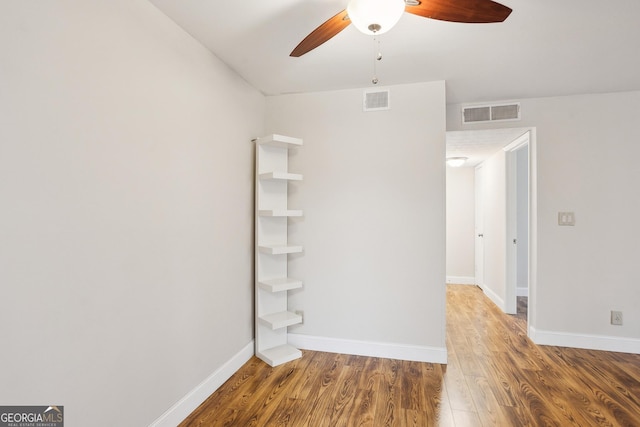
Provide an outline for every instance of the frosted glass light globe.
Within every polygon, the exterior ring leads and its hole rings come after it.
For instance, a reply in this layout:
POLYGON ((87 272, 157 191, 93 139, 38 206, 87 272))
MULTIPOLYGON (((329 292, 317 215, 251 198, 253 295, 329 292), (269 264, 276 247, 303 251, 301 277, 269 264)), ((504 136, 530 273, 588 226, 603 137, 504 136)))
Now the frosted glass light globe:
POLYGON ((469 159, 466 157, 450 157, 446 159, 446 163, 451 167, 460 167, 469 159))
POLYGON ((347 7, 347 13, 351 21, 359 31, 369 35, 378 34, 383 34, 392 28, 399 20, 405 9, 405 4, 404 0, 351 0, 347 7))

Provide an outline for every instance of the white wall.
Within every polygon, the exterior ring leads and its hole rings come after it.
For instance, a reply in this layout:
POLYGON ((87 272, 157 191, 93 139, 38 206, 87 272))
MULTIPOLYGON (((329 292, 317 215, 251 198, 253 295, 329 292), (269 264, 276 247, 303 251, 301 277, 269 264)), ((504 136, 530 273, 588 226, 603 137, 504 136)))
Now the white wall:
POLYGON ((349 353, 378 354, 403 358, 446 360, 444 328, 445 278, 445 101, 444 82, 391 86, 391 111, 362 112, 363 91, 359 89, 268 97, 266 126, 271 131, 304 138, 304 146, 290 156, 290 170, 304 174, 304 181, 292 187, 291 207, 304 209, 304 219, 291 222, 289 238, 291 242, 304 244, 305 254, 290 258, 289 274, 304 280, 304 288, 291 294, 289 308, 305 310, 304 325, 289 329, 302 346, 329 349, 349 353))
MULTIPOLYGON (((640 224, 635 220, 640 214, 640 200, 637 189, 640 176, 637 160, 640 156, 636 118, 640 105, 640 92, 587 95, 521 100, 523 120, 515 123, 518 127, 531 126, 536 128, 532 161, 537 167, 537 179, 532 184, 538 198, 532 206, 538 218, 533 231, 537 238, 531 258, 538 263, 530 284, 535 309, 531 314, 533 336, 537 342, 640 352, 640 289, 637 285, 637 265, 640 252, 640 224), (574 211, 577 224, 573 227, 557 226, 557 211, 574 211), (624 326, 610 326, 610 310, 623 310, 624 326)), ((460 105, 450 105, 447 109, 447 130, 461 130, 460 105)), ((465 126, 465 130, 496 127, 492 124, 465 126)))
POLYGON ((20 0, 0 2, 0 251, 1 308, 0 313, 0 401, 4 405, 64 404, 68 426, 146 426, 252 341, 252 181, 253 149, 250 139, 261 133, 265 99, 145 0, 65 1, 20 0))
POLYGON ((446 167, 446 274, 448 283, 469 284, 475 284, 475 273, 474 269, 475 257, 474 239, 475 203, 475 181, 474 176, 476 170, 472 167, 460 167, 456 168, 446 167))

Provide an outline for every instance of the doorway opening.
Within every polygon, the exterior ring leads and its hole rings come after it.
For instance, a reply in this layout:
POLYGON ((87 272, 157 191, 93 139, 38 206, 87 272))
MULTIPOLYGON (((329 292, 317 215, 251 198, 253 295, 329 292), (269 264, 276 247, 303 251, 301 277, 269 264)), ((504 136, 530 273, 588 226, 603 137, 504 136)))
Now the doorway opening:
POLYGON ((535 213, 535 128, 513 128, 481 131, 465 131, 447 132, 447 156, 464 156, 472 160, 465 165, 469 170, 473 187, 467 202, 472 214, 466 218, 473 223, 464 244, 473 250, 473 257, 465 272, 453 271, 451 267, 463 265, 459 261, 453 262, 451 258, 459 258, 462 252, 451 250, 457 243, 451 230, 462 228, 451 213, 452 205, 449 198, 455 198, 459 183, 458 173, 447 167, 447 283, 476 284, 503 312, 518 316, 525 320, 530 331, 535 310, 535 244, 535 213))

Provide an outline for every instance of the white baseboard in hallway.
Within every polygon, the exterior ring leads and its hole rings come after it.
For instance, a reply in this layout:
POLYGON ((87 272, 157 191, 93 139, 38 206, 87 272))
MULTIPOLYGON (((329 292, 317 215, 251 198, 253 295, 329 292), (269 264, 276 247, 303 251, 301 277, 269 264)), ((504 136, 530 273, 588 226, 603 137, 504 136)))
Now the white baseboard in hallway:
POLYGON ((503 299, 495 292, 490 288, 490 287, 486 286, 483 289, 484 293, 488 296, 490 300, 504 312, 505 310, 505 303, 503 299))
POLYGON ((446 283, 449 284, 454 284, 471 285, 475 285, 475 277, 459 276, 447 276, 446 279, 446 283))

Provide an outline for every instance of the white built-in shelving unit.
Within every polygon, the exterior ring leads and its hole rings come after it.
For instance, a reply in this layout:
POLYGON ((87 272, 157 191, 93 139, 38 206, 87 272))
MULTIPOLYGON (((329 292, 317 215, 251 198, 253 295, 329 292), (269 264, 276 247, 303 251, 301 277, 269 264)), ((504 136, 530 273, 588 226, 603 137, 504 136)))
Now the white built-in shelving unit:
POLYGON ((288 291, 302 287, 302 281, 288 276, 288 255, 303 252, 303 246, 288 243, 288 218, 302 216, 302 211, 288 209, 288 184, 292 181, 302 181, 302 175, 288 172, 288 150, 301 147, 303 143, 301 139, 274 134, 256 139, 255 248, 255 314, 256 318, 255 331, 256 356, 273 367, 298 358, 302 355, 300 350, 288 344, 287 327, 303 322, 301 316, 288 310, 288 291))

